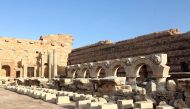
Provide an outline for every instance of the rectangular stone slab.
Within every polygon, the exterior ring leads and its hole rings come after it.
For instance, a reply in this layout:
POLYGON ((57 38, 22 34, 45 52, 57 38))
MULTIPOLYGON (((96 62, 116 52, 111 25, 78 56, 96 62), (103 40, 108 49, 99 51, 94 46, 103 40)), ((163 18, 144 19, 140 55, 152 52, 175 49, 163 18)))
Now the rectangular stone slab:
POLYGON ((58 96, 56 100, 56 104, 61 104, 70 103, 70 100, 68 96, 58 96))
POLYGON ((118 109, 124 109, 133 108, 134 107, 133 100, 119 100, 117 101, 118 109))
POLYGON ((117 104, 113 104, 107 103, 106 104, 102 104, 98 106, 98 109, 118 109, 117 104))

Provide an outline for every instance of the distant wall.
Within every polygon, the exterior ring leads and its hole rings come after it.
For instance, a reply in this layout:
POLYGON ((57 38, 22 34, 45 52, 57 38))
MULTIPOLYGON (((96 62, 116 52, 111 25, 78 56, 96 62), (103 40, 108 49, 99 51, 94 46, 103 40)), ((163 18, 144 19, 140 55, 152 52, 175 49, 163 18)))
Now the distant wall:
POLYGON ((177 29, 172 29, 170 30, 152 33, 147 35, 140 36, 133 39, 127 40, 122 41, 114 43, 110 43, 110 41, 104 41, 91 45, 75 49, 70 53, 68 63, 72 65, 73 64, 77 64, 89 62, 93 62, 112 59, 128 57, 158 53, 164 53, 168 54, 168 65, 171 67, 170 72, 177 72, 186 71, 190 69, 190 32, 185 33, 181 34, 177 29))
MULTIPOLYGON (((48 61, 48 55, 47 57, 48 52, 53 52, 53 49, 57 49, 58 71, 59 74, 64 73, 64 66, 66 66, 67 65, 68 55, 71 51, 72 47, 72 37, 69 35, 58 34, 56 35, 41 36, 40 40, 31 40, 19 39, 3 37, 0 38, 0 63, 2 71, 6 71, 6 73, 9 69, 4 70, 2 67, 6 65, 10 67, 10 77, 14 77, 18 76, 18 72, 20 75, 20 77, 25 77, 28 75, 23 73, 28 70, 24 67, 26 66, 31 68, 28 69, 34 68, 36 75, 37 76, 41 77, 42 73, 47 75, 48 69, 47 71, 48 61), (43 64, 42 62, 43 59, 43 64)), ((0 72, 0 76, 2 72, 0 72)))

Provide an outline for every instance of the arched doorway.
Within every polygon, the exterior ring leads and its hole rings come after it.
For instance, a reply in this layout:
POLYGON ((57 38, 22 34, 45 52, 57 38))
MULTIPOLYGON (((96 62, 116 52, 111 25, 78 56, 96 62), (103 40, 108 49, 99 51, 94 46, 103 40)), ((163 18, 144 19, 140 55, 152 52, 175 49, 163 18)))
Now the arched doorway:
POLYGON ((151 67, 145 64, 143 64, 139 66, 137 72, 139 75, 139 77, 137 77, 136 82, 138 87, 141 87, 146 89, 146 93, 149 94, 152 92, 156 91, 156 78, 153 77, 153 70, 150 68, 151 67))
POLYGON ((116 65, 113 70, 115 75, 118 77, 126 77, 126 73, 124 67, 123 67, 120 65, 116 65))
POLYGON ((102 78, 106 77, 106 74, 105 69, 101 68, 103 67, 98 67, 95 73, 96 73, 98 78, 102 78))
POLYGON ((85 78, 90 78, 90 73, 89 69, 85 68, 82 70, 82 74, 83 73, 85 78))
POLYGON ((137 72, 139 75, 139 77, 137 77, 137 81, 140 83, 144 82, 148 82, 152 80, 153 80, 153 76, 152 78, 153 72, 151 68, 149 68, 151 67, 145 64, 141 64, 143 65, 140 65, 137 72))
POLYGON ((10 71, 11 73, 10 66, 8 65, 4 65, 3 64, 2 69, 4 69, 6 73, 6 77, 10 77, 10 71))
MULTIPOLYGON (((77 78, 78 76, 78 70, 74 69, 71 71, 71 78, 77 78)), ((68 73, 68 75, 69 75, 69 74, 68 73)))

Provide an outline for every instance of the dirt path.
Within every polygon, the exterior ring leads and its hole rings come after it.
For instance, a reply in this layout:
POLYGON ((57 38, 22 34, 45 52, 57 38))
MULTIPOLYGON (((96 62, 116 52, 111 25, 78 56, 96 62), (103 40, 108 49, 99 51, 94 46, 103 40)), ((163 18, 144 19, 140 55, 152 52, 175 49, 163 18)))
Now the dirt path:
POLYGON ((21 95, 14 92, 9 91, 2 88, 0 88, 0 109, 73 109, 73 103, 65 105, 58 105, 46 102, 43 101, 38 99, 34 99, 30 97, 25 95, 21 95))

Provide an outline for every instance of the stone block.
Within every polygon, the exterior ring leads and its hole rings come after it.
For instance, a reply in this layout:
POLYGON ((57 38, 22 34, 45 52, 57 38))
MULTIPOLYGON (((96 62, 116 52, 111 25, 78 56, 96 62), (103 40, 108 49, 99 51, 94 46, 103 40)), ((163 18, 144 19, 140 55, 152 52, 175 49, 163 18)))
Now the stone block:
POLYGON ((85 95, 83 94, 74 94, 73 97, 73 101, 77 101, 81 99, 82 101, 81 96, 85 95))
POLYGON ((100 102, 107 103, 107 100, 105 98, 99 97, 98 100, 100 102))
POLYGON ((172 91, 176 91, 176 84, 174 80, 168 80, 167 83, 167 90, 172 91))
POLYGON ((28 96, 32 97, 32 96, 34 92, 34 90, 30 90, 29 89, 28 96))
POLYGON ((45 100, 46 92, 42 92, 40 96, 41 99, 44 100, 45 100))
POLYGON ((98 109, 118 109, 117 104, 107 103, 105 104, 98 105, 98 109))
POLYGON ((46 92, 45 99, 43 100, 54 103, 56 102, 56 95, 55 94, 47 93, 46 92))
POLYGON ((98 105, 104 104, 104 102, 90 102, 92 103, 87 103, 87 109, 98 109, 98 105))
POLYGON ((41 97, 41 93, 43 92, 39 91, 34 91, 34 96, 33 97, 37 99, 40 99, 41 97))
POLYGON ((58 96, 63 96, 64 92, 65 91, 58 91, 58 96))
POLYGON ((82 101, 77 101, 75 104, 75 108, 78 109, 88 109, 87 106, 88 103, 92 103, 91 102, 90 100, 80 100, 82 101))
POLYGON ((140 102, 135 102, 134 108, 135 106, 135 108, 146 109, 152 109, 153 107, 153 103, 152 102, 142 101, 138 101, 140 102))
POLYGON ((157 106, 156 109, 176 109, 173 107, 168 105, 165 105, 161 106, 157 106))
POLYGON ((29 89, 24 89, 23 94, 26 95, 29 89))
POLYGON ((85 95, 85 99, 88 100, 92 100, 93 98, 93 96, 91 95, 85 95))
POLYGON ((118 109, 124 109, 133 108, 134 107, 133 100, 119 100, 117 101, 118 109))
POLYGON ((61 104, 70 103, 70 100, 68 96, 58 96, 56 100, 56 104, 61 104))
POLYGON ((85 100, 85 95, 81 94, 83 95, 80 95, 79 100, 85 100))

